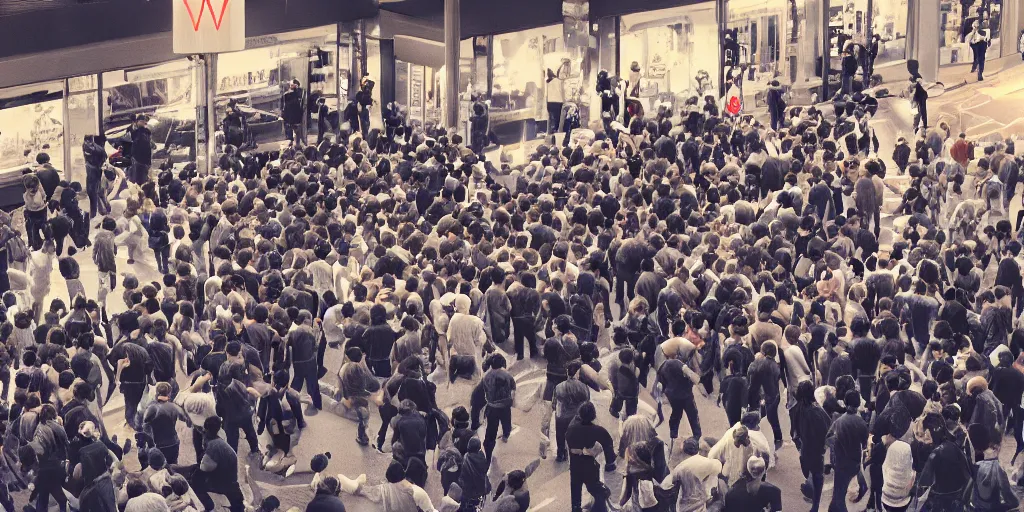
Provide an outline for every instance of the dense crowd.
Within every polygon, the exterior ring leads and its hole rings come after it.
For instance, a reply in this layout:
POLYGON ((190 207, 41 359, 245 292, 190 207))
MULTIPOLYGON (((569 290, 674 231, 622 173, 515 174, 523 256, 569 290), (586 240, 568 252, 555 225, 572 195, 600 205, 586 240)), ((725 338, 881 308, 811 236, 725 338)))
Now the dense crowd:
POLYGON ((585 487, 595 512, 614 506, 645 511, 782 511, 782 493, 770 480, 785 439, 794 442, 806 481, 801 490, 817 512, 827 474, 835 479, 829 511, 845 511, 851 482, 872 511, 1012 510, 1018 505, 998 455, 1011 431, 1021 451, 1024 384, 1020 229, 1007 219, 1021 169, 1013 142, 975 143, 943 126, 922 130, 883 158, 870 123, 877 100, 858 92, 821 107, 773 109, 771 128, 698 99, 620 124, 616 104, 605 105, 604 119, 540 146, 519 166, 483 158, 481 145, 454 132, 389 121, 385 130, 344 130, 314 146, 294 143, 274 152, 241 152, 227 145, 213 175, 199 174, 195 165, 154 167, 145 116, 133 124, 113 167, 101 136, 85 139, 87 209, 79 205, 81 184, 65 182, 43 153, 25 177, 24 227, 0 217, 1 373, 4 394, 0 505, 13 512, 13 493, 27 493, 36 510, 45 511, 52 497, 61 510, 147 512, 213 510, 219 494, 233 512, 278 510, 277 498, 245 504, 239 464, 291 476, 307 416, 336 400, 358 426, 356 444, 392 454, 383 482, 327 473, 330 453, 314 456, 311 512, 344 512, 344 495, 363 495, 385 511, 526 511, 532 503, 527 480, 539 464, 569 464, 572 512, 582 510, 585 487), (487 472, 511 433, 513 416, 537 403, 544 415, 540 461, 493 478, 487 472), (519 395, 509 365, 529 357, 545 367, 546 384, 519 395), (725 432, 702 432, 697 403, 719 402, 730 426, 725 432), (131 438, 118 440, 100 409, 120 393, 131 438), (474 387, 469 405, 440 410, 437 396, 461 380, 474 387), (179 422, 190 428, 196 464, 179 464, 179 422), (97 266, 96 296, 85 292, 79 263, 97 266), (599 421, 594 395, 610 395, 613 423, 599 421), (160 278, 151 283, 136 277, 151 253, 160 278), (345 362, 333 377, 323 362, 328 351, 341 351, 345 362), (432 498, 424 489, 428 478, 439 478, 445 496, 432 498), (134 451, 142 471, 128 472, 122 460, 134 451), (657 435, 667 405, 669 437, 657 435), (779 414, 789 414, 791 430, 783 433, 779 414), (67 288, 50 282, 55 265, 67 288), (904 189, 885 181, 906 174, 904 189), (887 193, 899 198, 898 207, 885 207, 887 193), (123 246, 129 267, 117 262, 123 246))

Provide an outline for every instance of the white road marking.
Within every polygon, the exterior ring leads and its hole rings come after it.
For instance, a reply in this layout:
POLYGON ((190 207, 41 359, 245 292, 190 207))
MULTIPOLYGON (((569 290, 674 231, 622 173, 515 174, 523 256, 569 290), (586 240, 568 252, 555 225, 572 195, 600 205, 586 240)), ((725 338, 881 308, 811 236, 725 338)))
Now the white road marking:
POLYGON ((549 505, 555 501, 554 498, 549 497, 536 505, 529 508, 527 512, 532 512, 537 511, 549 505))

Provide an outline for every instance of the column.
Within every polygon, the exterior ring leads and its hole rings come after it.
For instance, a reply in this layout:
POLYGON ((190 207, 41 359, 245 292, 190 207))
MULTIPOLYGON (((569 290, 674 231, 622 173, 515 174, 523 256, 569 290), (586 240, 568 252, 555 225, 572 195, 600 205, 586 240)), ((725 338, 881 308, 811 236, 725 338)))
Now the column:
POLYGON ((193 64, 195 91, 194 95, 196 112, 196 149, 197 171, 201 174, 212 174, 216 160, 216 146, 214 138, 216 131, 216 108, 215 99, 217 86, 216 59, 216 54, 197 55, 193 64))
POLYGON ((916 26, 917 44, 913 45, 916 52, 909 57, 917 60, 919 64, 919 72, 926 82, 934 82, 938 79, 939 59, 939 50, 937 42, 940 32, 940 0, 918 0, 915 20, 916 26))
POLYGON ((459 120, 459 70, 461 31, 460 20, 460 0, 444 0, 445 73, 444 104, 444 114, 442 122, 445 126, 458 128, 459 120))
MULTIPOLYGON (((371 128, 383 129, 382 109, 385 105, 382 101, 382 91, 386 86, 384 82, 385 75, 386 57, 383 53, 379 17, 363 19, 363 32, 366 48, 365 53, 366 73, 376 84, 371 93, 374 103, 370 110, 370 124, 371 128)), ((393 65, 393 59, 389 65, 393 65)))
POLYGON ((68 181, 75 181, 75 174, 72 163, 71 150, 71 143, 73 139, 71 131, 71 127, 69 111, 70 91, 68 80, 66 78, 63 82, 62 119, 63 127, 63 142, 62 146, 65 177, 68 181))

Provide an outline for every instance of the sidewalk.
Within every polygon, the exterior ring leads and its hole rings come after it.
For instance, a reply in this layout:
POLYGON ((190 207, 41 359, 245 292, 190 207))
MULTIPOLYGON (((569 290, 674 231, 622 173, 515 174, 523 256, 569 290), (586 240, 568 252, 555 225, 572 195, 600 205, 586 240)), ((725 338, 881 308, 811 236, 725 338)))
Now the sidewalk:
MULTIPOLYGON (((938 81, 944 83, 946 91, 954 90, 974 83, 978 83, 976 73, 971 73, 971 67, 969 63, 939 67, 938 81)), ((984 75, 986 79, 1007 70, 1012 69, 1023 64, 1020 54, 1015 53, 1007 56, 995 59, 986 62, 984 75)))

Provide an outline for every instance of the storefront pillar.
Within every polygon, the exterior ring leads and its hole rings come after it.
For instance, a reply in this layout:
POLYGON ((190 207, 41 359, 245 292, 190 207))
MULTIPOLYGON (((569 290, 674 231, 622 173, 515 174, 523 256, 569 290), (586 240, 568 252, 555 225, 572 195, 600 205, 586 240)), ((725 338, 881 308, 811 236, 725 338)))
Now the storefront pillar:
POLYGON ((103 99, 103 92, 104 88, 103 81, 103 73, 96 73, 96 80, 97 85, 96 90, 96 134, 101 134, 105 133, 103 120, 104 116, 103 99))
MULTIPOLYGON (((718 82, 719 86, 718 97, 724 97, 726 93, 726 78, 725 37, 727 31, 728 11, 728 5, 727 0, 715 0, 715 5, 716 19, 718 30, 718 59, 719 65, 718 82)), ((739 64, 734 61, 733 65, 739 64)))
POLYGON ((64 143, 62 144, 63 154, 63 160, 65 167, 65 179, 70 182, 75 181, 75 175, 71 158, 71 147, 72 137, 69 110, 69 102, 70 92, 69 83, 66 79, 62 81, 63 83, 63 100, 61 103, 62 108, 63 138, 64 143))
POLYGON ((214 139, 216 132, 216 104, 215 100, 217 89, 217 54, 204 54, 196 57, 195 65, 197 90, 195 95, 196 107, 196 142, 197 170, 207 175, 212 174, 216 157, 216 144, 214 139))
POLYGON ((916 0, 917 7, 913 21, 916 29, 915 33, 918 37, 918 42, 914 46, 914 52, 910 54, 910 58, 918 61, 920 74, 926 82, 937 82, 940 57, 940 53, 934 38, 930 34, 940 34, 940 8, 941 4, 940 0, 916 0), (921 36, 926 34, 930 36, 921 38, 921 36))
POLYGON ((820 25, 823 31, 821 39, 822 46, 821 57, 821 73, 822 81, 821 94, 818 98, 819 102, 826 101, 831 98, 830 83, 831 38, 828 30, 830 19, 830 8, 831 4, 830 0, 821 0, 821 14, 820 25))
POLYGON ((461 37, 460 0, 445 0, 444 11, 445 68, 444 106, 442 123, 447 127, 458 127, 459 121, 459 70, 461 37))

